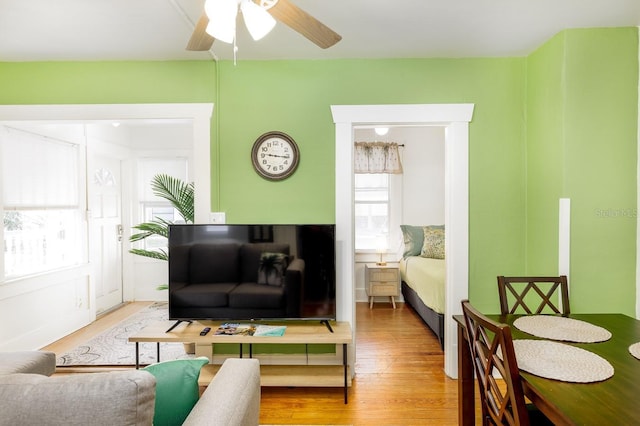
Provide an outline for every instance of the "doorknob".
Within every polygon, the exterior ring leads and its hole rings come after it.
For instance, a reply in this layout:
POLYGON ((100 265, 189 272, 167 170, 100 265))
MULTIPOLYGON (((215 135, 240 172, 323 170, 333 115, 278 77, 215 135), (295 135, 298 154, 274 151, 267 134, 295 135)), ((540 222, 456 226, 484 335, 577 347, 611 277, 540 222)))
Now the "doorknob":
POLYGON ((122 241, 123 233, 123 228, 122 224, 118 224, 117 227, 117 236, 118 242, 120 242, 122 241))

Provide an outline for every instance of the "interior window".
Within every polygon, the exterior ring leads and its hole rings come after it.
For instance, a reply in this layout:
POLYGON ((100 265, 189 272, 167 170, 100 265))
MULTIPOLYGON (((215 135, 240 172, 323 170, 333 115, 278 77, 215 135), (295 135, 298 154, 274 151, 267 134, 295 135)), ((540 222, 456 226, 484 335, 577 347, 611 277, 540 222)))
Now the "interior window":
POLYGON ((2 276, 7 280, 79 264, 83 259, 82 228, 84 222, 79 187, 81 180, 80 149, 79 145, 16 129, 4 128, 1 135, 2 179, 2 203, 4 252, 2 276))
POLYGON ((386 250, 389 246, 390 202, 390 180, 388 174, 355 174, 355 248, 359 251, 374 251, 382 249, 386 250))

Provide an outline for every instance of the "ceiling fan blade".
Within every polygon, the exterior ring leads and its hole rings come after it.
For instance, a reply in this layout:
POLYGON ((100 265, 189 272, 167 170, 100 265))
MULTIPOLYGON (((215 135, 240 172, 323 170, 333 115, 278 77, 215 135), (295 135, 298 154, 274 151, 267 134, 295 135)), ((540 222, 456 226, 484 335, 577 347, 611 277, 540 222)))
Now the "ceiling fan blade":
POLYGON ((191 37, 188 42, 186 50, 193 51, 205 51, 210 50, 215 39, 206 32, 206 30, 209 20, 205 13, 203 12, 195 26, 194 30, 191 37))
POLYGON ((320 47, 324 49, 332 46, 341 40, 341 36, 301 9, 287 0, 280 0, 271 8, 267 10, 275 18, 302 35, 320 47))

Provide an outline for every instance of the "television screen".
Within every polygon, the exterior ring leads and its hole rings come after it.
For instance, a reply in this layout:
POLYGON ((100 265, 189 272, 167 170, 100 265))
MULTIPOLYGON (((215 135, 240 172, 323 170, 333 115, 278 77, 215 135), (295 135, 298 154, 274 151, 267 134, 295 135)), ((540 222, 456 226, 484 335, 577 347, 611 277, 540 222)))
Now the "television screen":
POLYGON ((187 225, 169 225, 169 317, 173 320, 188 320, 207 319, 216 320, 309 319, 327 320, 336 318, 336 307, 335 224, 268 225, 226 224, 191 224, 187 225))

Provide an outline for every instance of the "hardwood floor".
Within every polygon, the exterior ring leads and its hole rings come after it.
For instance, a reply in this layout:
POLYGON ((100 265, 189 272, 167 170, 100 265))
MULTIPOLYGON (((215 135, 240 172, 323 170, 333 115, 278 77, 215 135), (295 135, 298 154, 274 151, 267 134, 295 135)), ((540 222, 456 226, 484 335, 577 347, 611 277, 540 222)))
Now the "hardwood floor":
POLYGON ((71 350, 98 334, 112 327, 131 315, 141 310, 145 307, 150 305, 154 302, 134 302, 127 303, 118 308, 99 316, 96 321, 59 340, 44 347, 42 349, 54 352, 58 355, 62 354, 71 350))
MULTIPOLYGON (((399 302, 395 311, 389 303, 376 303, 371 310, 366 302, 356 304, 356 349, 355 378, 348 392, 349 402, 344 405, 342 388, 293 388, 263 387, 261 391, 261 404, 260 423, 264 425, 433 425, 457 425, 457 382, 444 375, 444 356, 437 339, 426 327, 412 309, 399 302)), ((67 351, 147 305, 144 301, 125 305, 120 309, 105 315, 94 323, 44 348, 59 353, 67 351)))
POLYGON ((399 302, 395 311, 389 303, 378 303, 370 310, 367 303, 358 303, 356 310, 356 350, 355 379, 349 391, 349 402, 345 406, 342 396, 342 389, 314 388, 262 388, 260 424, 342 424, 365 425, 457 425, 457 381, 448 378, 444 373, 444 356, 437 339, 426 327, 412 309, 399 302))

